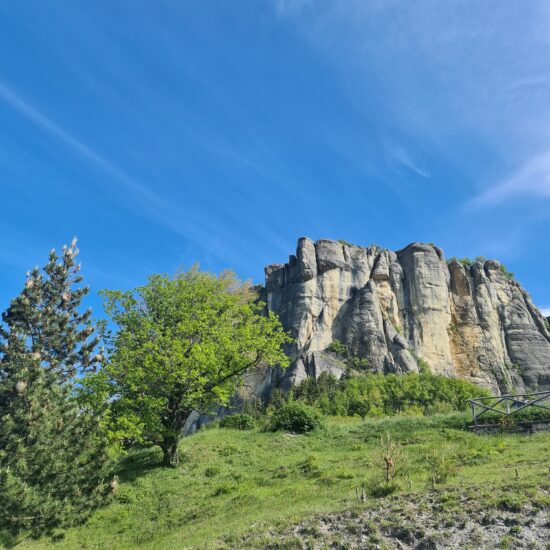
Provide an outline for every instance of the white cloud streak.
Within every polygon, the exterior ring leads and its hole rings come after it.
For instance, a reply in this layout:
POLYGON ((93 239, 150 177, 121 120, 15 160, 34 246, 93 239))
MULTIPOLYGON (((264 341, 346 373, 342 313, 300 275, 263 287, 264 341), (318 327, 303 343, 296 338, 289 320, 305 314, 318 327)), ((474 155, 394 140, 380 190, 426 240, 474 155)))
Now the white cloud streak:
POLYGON ((415 173, 420 176, 424 178, 430 178, 430 174, 424 169, 419 166, 412 158, 411 154, 400 145, 396 144, 392 144, 390 147, 390 153, 393 158, 401 165, 415 173))
MULTIPOLYGON (((301 1, 279 0, 275 4, 279 14, 292 18, 311 45, 333 62, 349 82, 353 83, 348 92, 358 111, 368 113, 381 107, 373 104, 368 92, 375 89, 385 111, 382 116, 388 127, 382 129, 392 140, 396 129, 416 140, 423 140, 427 149, 439 156, 443 155, 468 173, 472 149, 487 151, 487 165, 471 168, 471 180, 464 183, 483 185, 482 191, 475 195, 468 205, 483 208, 521 196, 550 198, 550 152, 546 153, 550 138, 550 104, 547 99, 550 92, 550 43, 549 38, 550 10, 543 0, 517 4, 490 0, 482 5, 472 0, 451 1, 423 0, 413 3, 402 0, 347 1, 321 0, 304 9, 301 1), (503 173, 504 166, 511 172, 500 181, 494 179, 494 173, 503 173), (471 146, 464 155, 464 144, 471 146)), ((420 175, 428 176, 429 170, 414 163, 414 150, 404 155, 396 155, 396 160, 420 175)))
POLYGON ((296 14, 300 12, 307 6, 311 6, 314 0, 275 0, 275 6, 277 14, 281 17, 285 17, 296 14))
POLYGON ((517 196, 527 196, 545 198, 550 198, 550 151, 536 156, 527 162, 514 173, 482 192, 471 201, 470 206, 476 208, 496 205, 517 196))
MULTIPOLYGON (((4 83, 0 82, 0 99, 29 121, 46 133, 52 136, 76 153, 80 158, 96 168, 108 178, 108 185, 115 183, 123 188, 123 195, 119 203, 136 214, 155 223, 165 227, 184 237, 220 259, 228 259, 223 257, 224 245, 230 243, 236 251, 243 246, 225 232, 223 227, 218 226, 199 212, 185 207, 156 193, 136 179, 128 175, 115 165, 61 127, 34 107, 4 83)), ((101 180, 95 180, 96 185, 105 185, 101 180)))
POLYGON ((107 175, 122 185, 144 204, 151 203, 159 206, 163 199, 142 184, 128 176, 115 166, 95 152, 89 147, 56 124, 25 101, 4 84, 0 82, 0 98, 26 118, 44 131, 50 134, 78 153, 81 157, 97 167, 107 175))

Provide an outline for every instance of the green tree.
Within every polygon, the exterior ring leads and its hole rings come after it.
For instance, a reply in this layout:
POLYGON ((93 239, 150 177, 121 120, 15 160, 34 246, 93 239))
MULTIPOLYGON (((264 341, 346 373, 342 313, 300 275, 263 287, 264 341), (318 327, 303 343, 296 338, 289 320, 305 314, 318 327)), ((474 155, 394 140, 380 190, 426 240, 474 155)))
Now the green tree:
POLYGON ((83 521, 92 509, 104 499, 107 489, 104 481, 107 474, 108 454, 101 430, 102 416, 100 406, 93 412, 77 405, 74 388, 77 372, 94 368, 103 358, 94 352, 98 343, 90 319, 90 311, 79 313, 78 308, 88 288, 76 286, 82 281, 76 259, 78 252, 75 239, 70 248, 64 247, 61 257, 51 250, 47 265, 42 270, 35 268, 29 273, 22 293, 14 299, 2 316, 0 334, 0 526, 15 534, 25 529, 36 535, 83 521))
MULTIPOLYGON (((128 436, 142 442, 157 443, 162 447, 164 465, 178 465, 178 443, 184 426, 192 411, 206 412, 219 405, 226 405, 242 381, 242 375, 249 370, 266 364, 287 367, 288 360, 281 347, 290 340, 273 313, 263 315, 263 304, 256 304, 248 286, 238 282, 232 272, 224 272, 218 277, 194 268, 174 276, 154 275, 149 278, 148 284, 130 291, 104 291, 105 309, 119 329, 109 339, 110 361, 100 374, 104 389, 112 399, 114 428, 120 437, 128 436)), ((100 386, 95 376, 96 387, 100 386)))
POLYGON ((470 398, 490 395, 488 391, 464 380, 425 373, 412 373, 401 375, 376 373, 347 377, 337 381, 333 376, 323 373, 318 380, 308 378, 302 381, 294 390, 295 398, 320 409, 326 415, 355 415, 375 417, 383 415, 430 413, 443 407, 449 410, 465 410, 470 398))

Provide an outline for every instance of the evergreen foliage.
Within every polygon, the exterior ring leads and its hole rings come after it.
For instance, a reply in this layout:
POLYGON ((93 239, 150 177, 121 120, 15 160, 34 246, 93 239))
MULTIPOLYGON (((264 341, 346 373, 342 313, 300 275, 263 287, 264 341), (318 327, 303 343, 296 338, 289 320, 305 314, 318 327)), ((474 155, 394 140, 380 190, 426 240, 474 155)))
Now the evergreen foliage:
POLYGON ((120 330, 113 335, 107 335, 110 351, 110 361, 101 372, 86 379, 84 383, 90 395, 108 396, 112 402, 111 409, 112 415, 111 434, 120 440, 149 444, 159 444, 163 451, 165 465, 175 466, 178 462, 177 446, 185 423, 192 411, 209 412, 219 405, 226 405, 242 381, 242 375, 251 369, 267 364, 285 367, 289 360, 280 348, 289 340, 275 314, 263 315, 263 304, 259 304, 247 285, 240 284, 231 271, 217 276, 193 268, 171 278, 164 275, 152 275, 147 285, 126 292, 104 291, 106 311, 120 330))
POLYGON ((61 257, 51 250, 47 264, 42 270, 35 268, 29 273, 22 293, 14 299, 2 316, 0 333, 0 526, 14 534, 24 530, 36 535, 81 522, 105 498, 108 461, 107 449, 101 431, 102 416, 99 407, 94 413, 79 406, 75 398, 75 379, 78 371, 92 369, 103 359, 95 350, 98 343, 90 319, 91 312, 79 313, 78 308, 88 288, 76 286, 82 281, 76 259, 78 252, 74 239, 70 248, 64 247, 61 257))

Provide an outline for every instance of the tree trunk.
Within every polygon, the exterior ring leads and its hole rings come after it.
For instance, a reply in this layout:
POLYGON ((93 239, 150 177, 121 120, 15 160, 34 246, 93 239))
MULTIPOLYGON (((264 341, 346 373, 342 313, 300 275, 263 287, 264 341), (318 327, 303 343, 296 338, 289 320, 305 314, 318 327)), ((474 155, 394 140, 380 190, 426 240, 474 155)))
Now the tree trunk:
POLYGON ((175 467, 179 465, 178 445, 183 429, 188 418, 193 410, 179 409, 179 403, 182 397, 178 397, 173 399, 175 403, 170 408, 170 412, 164 419, 164 429, 163 440, 160 445, 163 452, 163 466, 175 467))
POLYGON ((178 466, 179 462, 178 447, 179 437, 175 436, 165 436, 164 440, 161 444, 161 448, 163 452, 163 458, 162 465, 170 467, 174 467, 178 466))

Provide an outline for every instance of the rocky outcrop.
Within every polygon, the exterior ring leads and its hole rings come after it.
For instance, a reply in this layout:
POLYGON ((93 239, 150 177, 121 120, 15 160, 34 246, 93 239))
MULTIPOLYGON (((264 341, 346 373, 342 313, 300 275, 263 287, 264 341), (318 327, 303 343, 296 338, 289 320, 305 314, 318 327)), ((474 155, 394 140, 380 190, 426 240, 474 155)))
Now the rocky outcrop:
POLYGON ((550 387, 550 337, 545 320, 521 285, 510 277, 495 259, 464 265, 457 261, 446 262, 442 250, 431 244, 414 243, 396 252, 374 246, 363 247, 325 239, 314 242, 307 238, 300 238, 295 255, 290 256, 288 263, 271 265, 266 268, 264 296, 268 309, 278 314, 285 328, 290 331, 295 340, 288 350, 293 365, 280 377, 263 375, 267 388, 278 382, 287 388, 308 376, 316 376, 327 371, 340 376, 345 370, 345 363, 326 350, 335 339, 344 344, 348 355, 366 360, 369 371, 404 373, 418 371, 419 358, 434 373, 465 378, 499 392, 550 387))

